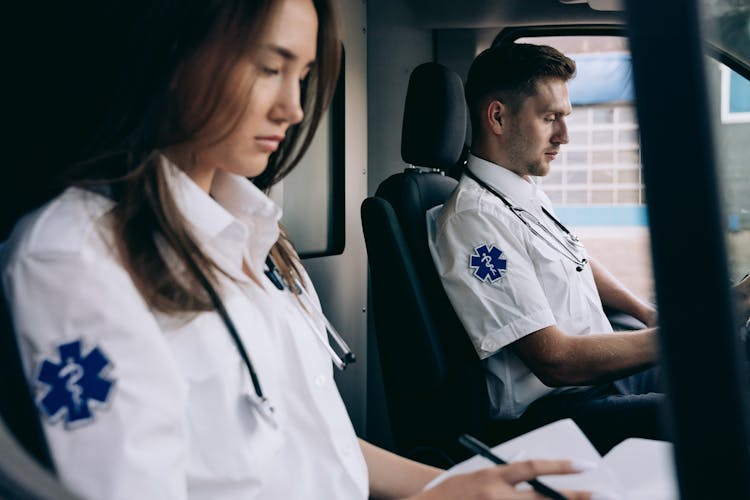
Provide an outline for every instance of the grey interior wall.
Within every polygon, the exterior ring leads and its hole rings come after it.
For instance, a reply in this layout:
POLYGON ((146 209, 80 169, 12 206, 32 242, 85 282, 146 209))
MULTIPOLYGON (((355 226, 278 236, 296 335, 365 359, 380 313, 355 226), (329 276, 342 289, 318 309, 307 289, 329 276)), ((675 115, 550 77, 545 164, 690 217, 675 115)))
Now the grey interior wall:
MULTIPOLYGON (((379 184, 389 176, 403 170, 405 165, 401 159, 400 148, 404 101, 409 77, 413 68, 422 63, 433 59, 433 44, 431 30, 415 27, 407 7, 403 2, 396 0, 373 0, 367 4, 367 55, 368 143, 367 166, 368 194, 373 195, 379 184)), ((391 448, 391 439, 373 324, 370 314, 368 325, 368 362, 367 436, 370 441, 386 448, 391 448)))
MULTIPOLYGON (((465 81, 471 63, 477 51, 478 46, 481 42, 478 31, 473 29, 443 29, 435 31, 435 60, 440 63, 453 70, 465 81)), ((497 30, 492 30, 493 35, 497 33, 497 30)))
POLYGON ((366 420, 367 349, 366 334, 367 268, 366 255, 359 214, 359 207, 367 192, 366 166, 367 162, 367 124, 366 65, 367 55, 366 30, 367 26, 366 7, 362 0, 340 0, 344 44, 346 52, 345 72, 345 196, 345 249, 342 255, 305 260, 305 265, 315 285, 325 312, 358 357, 357 362, 342 372, 336 374, 336 381, 357 433, 364 436, 366 420))
POLYGON ((410 12, 404 2, 397 0, 377 0, 368 3, 368 77, 367 81, 369 106, 368 121, 370 125, 368 133, 368 193, 373 194, 380 182, 392 174, 402 171, 405 166, 401 159, 400 150, 403 107, 409 77, 413 68, 424 62, 433 60, 433 49, 432 30, 415 27, 410 12))

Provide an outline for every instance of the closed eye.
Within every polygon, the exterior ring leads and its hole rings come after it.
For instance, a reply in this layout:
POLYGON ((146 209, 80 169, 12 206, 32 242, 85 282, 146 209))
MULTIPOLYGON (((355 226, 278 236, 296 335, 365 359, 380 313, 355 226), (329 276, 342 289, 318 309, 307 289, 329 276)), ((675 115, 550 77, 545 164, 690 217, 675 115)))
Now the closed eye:
POLYGON ((275 68, 266 66, 262 66, 261 68, 261 72, 265 75, 270 76, 274 76, 279 74, 280 73, 280 69, 275 68))

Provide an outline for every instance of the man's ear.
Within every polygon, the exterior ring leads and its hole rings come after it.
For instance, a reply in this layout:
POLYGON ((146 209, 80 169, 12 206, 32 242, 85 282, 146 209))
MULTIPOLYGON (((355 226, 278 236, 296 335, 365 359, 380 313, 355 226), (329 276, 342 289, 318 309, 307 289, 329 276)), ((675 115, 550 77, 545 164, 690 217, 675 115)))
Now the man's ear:
POLYGON ((504 118, 506 115, 507 108, 503 103, 498 100, 491 100, 486 107, 486 118, 490 131, 498 136, 503 132, 504 118))

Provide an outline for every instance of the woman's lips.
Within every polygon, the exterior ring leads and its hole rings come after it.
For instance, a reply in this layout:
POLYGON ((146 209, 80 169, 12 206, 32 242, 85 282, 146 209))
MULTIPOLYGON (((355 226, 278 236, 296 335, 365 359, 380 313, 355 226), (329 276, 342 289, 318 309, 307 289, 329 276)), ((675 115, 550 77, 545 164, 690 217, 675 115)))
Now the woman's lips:
POLYGON ((262 150, 266 152, 273 152, 278 149, 280 142, 285 138, 282 136, 277 136, 274 135, 270 136, 261 136, 255 137, 255 141, 262 150))

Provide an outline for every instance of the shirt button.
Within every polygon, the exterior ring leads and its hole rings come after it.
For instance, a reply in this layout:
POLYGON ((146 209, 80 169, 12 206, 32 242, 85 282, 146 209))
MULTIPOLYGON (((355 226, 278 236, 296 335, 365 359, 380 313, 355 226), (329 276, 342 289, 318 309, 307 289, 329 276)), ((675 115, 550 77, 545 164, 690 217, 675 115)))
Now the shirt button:
POLYGON ((319 387, 321 387, 325 384, 326 380, 325 376, 323 375, 317 375, 314 380, 315 384, 319 387))
POLYGON ((497 343, 491 340, 488 340, 485 344, 484 346, 485 350, 491 351, 496 349, 497 347, 497 343))

